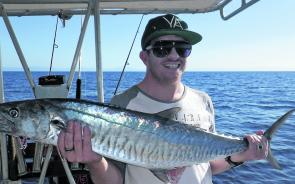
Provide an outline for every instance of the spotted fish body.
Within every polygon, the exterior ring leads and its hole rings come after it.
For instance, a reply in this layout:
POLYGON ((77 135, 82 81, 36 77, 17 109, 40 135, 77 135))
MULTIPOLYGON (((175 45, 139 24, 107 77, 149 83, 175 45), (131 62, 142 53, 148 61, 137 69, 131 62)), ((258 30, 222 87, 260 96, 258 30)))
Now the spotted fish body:
MULTIPOLYGON (((248 145, 247 141, 242 138, 221 135, 205 131, 186 124, 164 118, 154 115, 127 110, 112 106, 83 100, 69 99, 38 99, 34 100, 29 100, 4 103, 0 105, 0 131, 15 136, 24 136, 28 137, 33 141, 56 145, 59 132, 66 128, 68 120, 75 119, 81 121, 82 125, 90 127, 92 134, 92 147, 95 152, 106 157, 126 163, 147 168, 153 170, 166 170, 178 167, 188 166, 219 158, 224 158, 229 155, 241 152, 247 149, 248 145)), ((267 130, 264 136, 270 141, 272 134, 285 119, 295 111, 294 109, 284 115, 267 130)), ((270 153, 268 159, 274 167, 279 168, 279 166, 270 153)))

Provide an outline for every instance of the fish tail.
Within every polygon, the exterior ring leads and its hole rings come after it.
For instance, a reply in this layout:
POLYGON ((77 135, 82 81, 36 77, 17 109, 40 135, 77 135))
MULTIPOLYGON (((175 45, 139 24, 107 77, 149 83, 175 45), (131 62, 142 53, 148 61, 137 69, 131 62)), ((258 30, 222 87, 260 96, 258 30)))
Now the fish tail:
POLYGON ((271 147, 270 145, 272 137, 274 133, 275 132, 276 132, 280 125, 284 123, 289 116, 294 112, 295 112, 295 109, 292 109, 279 118, 275 123, 273 123, 271 127, 266 130, 263 136, 268 140, 269 145, 268 150, 268 154, 266 160, 268 160, 273 167, 277 169, 282 169, 278 162, 273 156, 271 151, 271 147))

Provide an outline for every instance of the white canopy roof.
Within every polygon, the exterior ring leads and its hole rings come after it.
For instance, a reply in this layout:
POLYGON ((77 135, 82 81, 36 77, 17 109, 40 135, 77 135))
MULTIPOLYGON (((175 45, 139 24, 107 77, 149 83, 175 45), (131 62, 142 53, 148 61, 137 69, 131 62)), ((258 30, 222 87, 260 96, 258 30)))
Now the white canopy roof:
MULTIPOLYGON (((0 7, 4 7, 8 16, 20 16, 43 15, 57 15, 61 12, 65 15, 85 14, 89 3, 95 4, 93 2, 98 1, 99 3, 100 14, 145 14, 168 13, 202 13, 214 11, 219 10, 222 18, 226 20, 237 14, 253 4, 260 0, 240 0, 241 6, 226 15, 224 15, 223 11, 224 7, 228 5, 232 0, 0 0, 0 7)), ((1 8, 0 10, 0 17, 1 15, 1 8)))
MULTIPOLYGON (((192 13, 207 12, 217 10, 226 2, 231 0, 100 0, 100 14, 133 14, 142 13, 146 14, 153 13, 163 13, 167 12, 176 13, 192 13)), ((71 14, 80 14, 86 11, 89 1, 87 0, 0 0, 0 3, 2 3, 6 10, 8 15, 24 16, 25 15, 49 15, 56 14, 60 10, 66 11, 71 14)))

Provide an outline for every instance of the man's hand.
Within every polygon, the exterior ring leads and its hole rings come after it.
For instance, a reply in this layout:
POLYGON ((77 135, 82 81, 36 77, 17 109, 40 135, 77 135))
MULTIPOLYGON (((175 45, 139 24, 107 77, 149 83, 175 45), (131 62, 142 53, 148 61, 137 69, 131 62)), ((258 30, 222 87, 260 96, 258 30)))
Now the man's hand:
POLYGON ((88 164, 93 163, 98 163, 101 161, 102 157, 94 152, 92 151, 91 142, 91 132, 89 128, 90 127, 85 126, 82 131, 82 127, 79 122, 72 120, 74 121, 69 121, 68 124, 67 129, 59 134, 58 141, 58 148, 61 154, 64 158, 70 162, 76 162, 88 164))
POLYGON ((123 177, 118 169, 118 168, 98 154, 92 151, 91 140, 91 133, 90 128, 86 126, 82 129, 81 123, 73 120, 68 122, 68 126, 66 130, 60 133, 58 139, 58 148, 61 154, 64 158, 70 162, 77 162, 86 164, 89 170, 93 183, 116 184, 123 184, 123 177))
POLYGON ((259 131, 257 131, 256 134, 248 135, 245 137, 248 141, 249 142, 249 146, 247 150, 239 154, 238 154, 231 156, 231 159, 236 162, 248 161, 253 160, 257 160, 264 159, 267 157, 268 153, 268 142, 266 138, 264 137, 263 136, 263 131, 261 130, 259 131))

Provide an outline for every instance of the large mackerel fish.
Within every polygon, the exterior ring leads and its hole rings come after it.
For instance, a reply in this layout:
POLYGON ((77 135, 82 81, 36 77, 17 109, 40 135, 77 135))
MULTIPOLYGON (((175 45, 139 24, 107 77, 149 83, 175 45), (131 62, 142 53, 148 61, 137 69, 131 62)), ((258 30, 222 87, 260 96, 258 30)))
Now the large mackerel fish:
MULTIPOLYGON (((218 158, 224 158, 230 155, 242 152, 246 150, 248 146, 248 142, 243 138, 221 135, 205 131, 192 126, 155 115, 132 111, 109 105, 84 100, 68 99, 35 99, 33 100, 17 101, 0 104, 0 131, 15 136, 22 136, 29 137, 30 140, 47 144, 57 145, 57 138, 60 131, 66 128, 68 121, 72 119, 80 120, 83 126, 89 126, 92 133, 92 145, 95 152, 106 157, 126 163, 147 168, 154 171, 165 170, 206 162, 218 158)), ((293 109, 288 112, 276 121, 263 135, 270 142, 273 134, 278 128, 295 110, 293 109)), ((280 169, 279 165, 272 155, 270 149, 267 159, 275 168, 280 169)))

